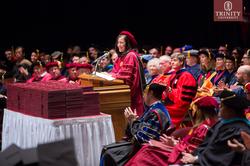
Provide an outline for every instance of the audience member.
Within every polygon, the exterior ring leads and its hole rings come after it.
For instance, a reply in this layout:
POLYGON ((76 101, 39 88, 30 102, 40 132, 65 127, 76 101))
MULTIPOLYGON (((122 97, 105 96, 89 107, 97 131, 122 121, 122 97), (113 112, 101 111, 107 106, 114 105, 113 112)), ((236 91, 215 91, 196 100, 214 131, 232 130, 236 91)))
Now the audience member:
POLYGON ((149 54, 150 54, 155 58, 159 58, 161 56, 160 52, 158 48, 152 48, 149 50, 149 54))
POLYGON ((196 80, 197 80, 199 76, 201 71, 200 67, 199 60, 198 50, 187 50, 189 51, 184 51, 183 53, 186 57, 186 63, 185 67, 187 70, 188 71, 193 75, 196 80))
POLYGON ((148 60, 147 66, 148 74, 145 75, 146 83, 147 85, 150 84, 153 79, 157 77, 160 73, 160 69, 159 64, 160 60, 158 58, 155 58, 151 59, 149 62, 148 60))
POLYGON ((157 139, 159 140, 161 133, 165 131, 169 127, 171 123, 170 118, 168 112, 164 106, 161 102, 161 96, 166 87, 162 85, 158 84, 151 84, 145 89, 144 101, 148 108, 142 116, 138 117, 136 110, 133 110, 129 107, 125 109, 124 114, 128 122, 128 128, 126 131, 127 136, 126 140, 129 141, 125 146, 124 143, 116 143, 109 145, 107 150, 102 152, 101 161, 102 166, 122 165, 137 151, 141 144, 147 142, 151 139, 157 139))
POLYGON ((173 48, 172 47, 168 45, 168 46, 165 47, 164 55, 166 55, 171 56, 171 55, 173 52, 173 48))
POLYGON ((190 153, 183 152, 183 158, 180 160, 185 164, 193 164, 197 163, 199 165, 239 165, 241 161, 241 156, 236 152, 231 150, 227 143, 228 140, 236 139, 238 142, 242 143, 240 132, 243 131, 250 132, 250 128, 249 121, 246 119, 244 110, 247 106, 246 100, 242 97, 238 96, 233 92, 225 90, 221 94, 220 98, 221 102, 219 115, 220 113, 221 120, 212 127, 208 132, 207 136, 203 142, 192 154, 190 153))
POLYGON ((165 102, 166 107, 171 117, 173 124, 175 124, 177 128, 178 128, 183 120, 192 101, 196 94, 197 88, 196 81, 194 77, 184 68, 185 60, 185 55, 184 55, 180 53, 175 53, 171 55, 171 66, 174 71, 174 74, 171 74, 169 78, 169 88, 163 95, 163 99, 165 102))
POLYGON ((209 128, 213 126, 217 121, 217 113, 218 103, 214 98, 210 97, 203 97, 196 101, 195 104, 197 106, 200 117, 196 117, 196 123, 192 128, 187 130, 189 133, 182 138, 174 138, 174 133, 170 136, 164 134, 160 137, 160 141, 150 140, 148 144, 143 145, 141 149, 130 159, 126 166, 134 165, 133 166, 139 165, 137 166, 146 166, 144 165, 153 166, 167 166, 173 164, 181 164, 180 160, 182 156, 182 152, 187 152, 191 153, 196 149, 199 144, 201 144, 205 137, 209 128))

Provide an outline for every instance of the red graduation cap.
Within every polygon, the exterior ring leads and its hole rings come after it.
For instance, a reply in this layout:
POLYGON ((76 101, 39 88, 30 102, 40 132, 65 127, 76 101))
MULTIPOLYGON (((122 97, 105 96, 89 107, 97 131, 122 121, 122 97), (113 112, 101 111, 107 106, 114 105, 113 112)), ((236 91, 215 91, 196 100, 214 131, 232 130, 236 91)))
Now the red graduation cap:
POLYGON ((134 36, 128 31, 123 31, 118 35, 126 35, 129 39, 133 48, 135 48, 137 46, 137 42, 134 36))

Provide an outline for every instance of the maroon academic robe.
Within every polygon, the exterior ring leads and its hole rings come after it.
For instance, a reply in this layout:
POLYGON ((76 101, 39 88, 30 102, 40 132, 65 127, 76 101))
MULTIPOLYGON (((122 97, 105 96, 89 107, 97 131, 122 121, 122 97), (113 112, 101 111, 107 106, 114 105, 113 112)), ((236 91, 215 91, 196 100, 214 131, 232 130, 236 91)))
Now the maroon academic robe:
POLYGON ((117 59, 116 63, 114 65, 113 69, 110 74, 115 78, 124 80, 125 84, 129 85, 131 90, 131 106, 132 110, 134 109, 138 110, 137 111, 138 116, 142 115, 144 111, 143 101, 142 90, 140 80, 140 76, 139 63, 137 57, 138 56, 136 52, 131 50, 131 51, 127 53, 129 54, 123 55, 117 59))
POLYGON ((37 77, 37 76, 33 74, 31 78, 28 80, 27 79, 27 83, 35 82, 39 82, 40 81, 46 76, 48 77, 47 73, 48 74, 49 73, 45 72, 44 73, 39 76, 41 77, 37 77))
POLYGON ((55 79, 48 73, 43 77, 44 78, 40 81, 45 82, 52 80, 56 81, 65 82, 66 83, 67 82, 67 78, 64 76, 62 76, 62 75, 55 79))
POLYGON ((161 147, 152 146, 147 144, 142 147, 136 154, 134 157, 129 160, 126 164, 126 166, 159 166, 159 165, 163 166, 167 166, 170 164, 181 164, 180 160, 182 156, 180 152, 186 152, 190 153, 197 148, 199 144, 201 144, 205 137, 209 128, 213 126, 216 122, 216 120, 214 119, 207 119, 197 127, 190 130, 188 135, 186 135, 175 147, 166 145, 161 142, 157 143, 159 144, 157 145, 161 147))
POLYGON ((43 77, 39 77, 33 76, 31 78, 26 81, 26 83, 37 82, 41 81, 43 77))
POLYGON ((46 73, 46 74, 41 81, 42 82, 46 82, 52 79, 52 76, 48 73, 46 73))

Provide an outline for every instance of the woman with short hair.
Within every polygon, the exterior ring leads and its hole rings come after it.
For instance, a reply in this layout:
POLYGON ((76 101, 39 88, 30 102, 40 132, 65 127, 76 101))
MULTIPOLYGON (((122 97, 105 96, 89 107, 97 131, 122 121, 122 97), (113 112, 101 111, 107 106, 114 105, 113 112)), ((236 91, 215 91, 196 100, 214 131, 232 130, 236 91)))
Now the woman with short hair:
POLYGON ((160 65, 159 67, 160 60, 158 58, 154 58, 152 59, 147 63, 147 67, 148 73, 146 76, 145 74, 146 82, 147 85, 150 84, 153 79, 157 77, 160 73, 160 65))

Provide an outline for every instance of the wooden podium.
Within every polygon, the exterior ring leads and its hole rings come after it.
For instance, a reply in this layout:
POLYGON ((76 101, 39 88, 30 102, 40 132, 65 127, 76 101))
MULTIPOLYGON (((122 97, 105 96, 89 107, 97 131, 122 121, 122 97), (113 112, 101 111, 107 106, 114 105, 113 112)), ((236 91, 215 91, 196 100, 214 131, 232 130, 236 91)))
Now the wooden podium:
POLYGON ((93 86, 95 91, 99 92, 100 110, 101 112, 109 114, 112 116, 112 120, 114 128, 116 140, 119 141, 124 136, 124 132, 126 127, 126 124, 124 116, 124 109, 129 106, 130 106, 131 103, 130 98, 130 89, 128 85, 125 85, 123 80, 116 79, 111 81, 109 81, 103 78, 93 75, 91 75, 83 74, 79 76, 81 84, 81 86, 93 86))

